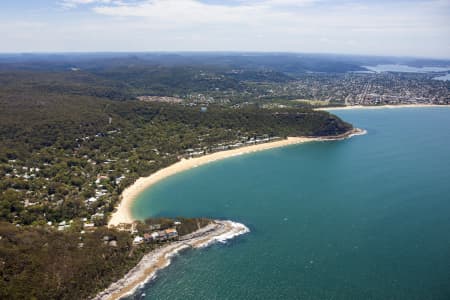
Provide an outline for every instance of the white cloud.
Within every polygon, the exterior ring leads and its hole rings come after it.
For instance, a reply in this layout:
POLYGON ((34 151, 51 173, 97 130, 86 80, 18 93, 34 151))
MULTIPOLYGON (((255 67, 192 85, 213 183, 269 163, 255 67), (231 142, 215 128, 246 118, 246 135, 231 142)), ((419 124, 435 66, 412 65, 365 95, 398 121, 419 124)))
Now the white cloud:
POLYGON ((1 52, 7 47, 41 47, 43 51, 148 51, 217 50, 317 52, 430 56, 450 57, 449 47, 450 25, 450 2, 443 0, 427 1, 409 0, 373 2, 350 0, 340 1, 320 0, 231 0, 222 2, 206 0, 65 0, 73 9, 64 11, 65 19, 43 19, 50 24, 45 30, 27 30, 13 25, 0 27, 0 35, 7 37, 0 47, 1 52), (84 5, 92 12, 78 15, 76 7, 84 5), (30 37, 22 41, 20 37, 30 37))
POLYGON ((119 17, 144 17, 155 22, 174 23, 182 23, 190 25, 195 24, 217 24, 223 22, 231 24, 238 22, 251 21, 256 19, 260 19, 265 9, 259 5, 254 5, 242 4, 238 6, 212 5, 193 0, 155 0, 153 1, 147 1, 137 4, 114 6, 98 6, 94 8, 94 11, 100 14, 119 17))
POLYGON ((95 3, 96 4, 100 3, 107 4, 115 2, 111 0, 62 0, 60 3, 60 5, 66 8, 74 8, 80 5, 93 4, 95 3))

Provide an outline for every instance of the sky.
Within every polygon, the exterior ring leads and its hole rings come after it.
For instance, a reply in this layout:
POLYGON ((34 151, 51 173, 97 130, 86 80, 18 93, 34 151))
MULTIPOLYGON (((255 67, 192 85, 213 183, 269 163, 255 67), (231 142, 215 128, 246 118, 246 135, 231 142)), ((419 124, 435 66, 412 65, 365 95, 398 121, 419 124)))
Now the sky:
POLYGON ((23 52, 135 52, 158 51, 247 51, 321 53, 408 56, 440 58, 450 58, 450 0, 227 0, 71 0, 0 0, 0 53, 23 52))

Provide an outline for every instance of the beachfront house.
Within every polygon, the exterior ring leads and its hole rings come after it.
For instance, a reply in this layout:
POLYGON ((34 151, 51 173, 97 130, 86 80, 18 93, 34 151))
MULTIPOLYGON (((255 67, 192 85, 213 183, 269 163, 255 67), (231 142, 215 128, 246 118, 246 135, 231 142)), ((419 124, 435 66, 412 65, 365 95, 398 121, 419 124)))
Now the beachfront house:
POLYGON ((147 234, 148 241, 154 241, 163 242, 169 240, 175 239, 178 237, 178 233, 176 229, 174 228, 170 228, 168 229, 163 230, 156 232, 154 232, 148 235, 147 234))
POLYGON ((165 241, 167 240, 167 236, 165 232, 165 230, 162 230, 157 232, 158 234, 157 241, 165 241))
POLYGON ((151 233, 151 237, 154 241, 155 240, 159 237, 159 234, 156 232, 152 232, 154 233, 151 233))
POLYGON ((178 233, 176 229, 174 228, 168 228, 170 229, 166 229, 165 232, 168 238, 169 239, 173 239, 177 237, 178 237, 178 233))

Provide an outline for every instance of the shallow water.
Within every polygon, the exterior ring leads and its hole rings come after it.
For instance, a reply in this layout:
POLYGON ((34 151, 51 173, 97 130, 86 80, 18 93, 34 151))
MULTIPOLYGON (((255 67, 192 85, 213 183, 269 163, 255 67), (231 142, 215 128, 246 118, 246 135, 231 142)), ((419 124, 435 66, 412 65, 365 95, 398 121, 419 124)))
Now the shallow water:
POLYGON ((292 146, 231 158, 200 167, 164 180, 142 194, 133 208, 134 215, 141 218, 152 216, 203 216, 239 221, 250 227, 251 233, 239 237, 225 245, 219 244, 206 249, 188 251, 177 257, 169 267, 159 272, 157 278, 132 298, 159 299, 450 299, 450 108, 404 108, 396 109, 336 111, 338 115, 357 126, 368 130, 368 134, 343 141, 321 142, 292 146))

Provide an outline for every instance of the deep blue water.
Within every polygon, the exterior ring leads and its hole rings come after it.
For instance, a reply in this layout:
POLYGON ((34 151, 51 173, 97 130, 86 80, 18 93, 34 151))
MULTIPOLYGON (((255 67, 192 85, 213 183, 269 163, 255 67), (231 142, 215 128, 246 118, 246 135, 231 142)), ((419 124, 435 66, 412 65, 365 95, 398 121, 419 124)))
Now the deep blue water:
MULTIPOLYGON (((368 134, 343 141, 321 142, 286 147, 232 158, 200 167, 167 179, 141 195, 134 208, 134 215, 141 218, 152 216, 201 216, 239 221, 250 227, 251 232, 224 245, 215 245, 206 249, 188 251, 177 257, 169 267, 158 273, 158 277, 144 288, 146 299, 450 299, 450 108, 404 108, 398 109, 335 111, 338 115, 357 126, 368 130, 368 134)), ((134 298, 141 299, 142 290, 134 298)))

